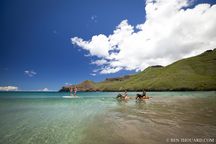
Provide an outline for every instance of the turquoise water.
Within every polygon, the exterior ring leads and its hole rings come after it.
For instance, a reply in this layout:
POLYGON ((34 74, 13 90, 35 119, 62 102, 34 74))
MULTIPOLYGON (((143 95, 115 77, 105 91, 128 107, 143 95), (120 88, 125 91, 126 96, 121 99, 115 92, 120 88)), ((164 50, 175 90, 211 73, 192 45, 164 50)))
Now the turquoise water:
MULTIPOLYGON (((213 138, 216 142, 216 92, 152 92, 146 93, 153 98, 146 101, 137 101, 134 99, 127 101, 116 101, 115 96, 119 93, 107 92, 78 92, 79 98, 73 99, 65 99, 61 97, 70 93, 47 92, 0 92, 0 144, 38 144, 42 143, 61 144, 111 144, 132 144, 155 143, 166 143, 170 140, 184 138, 213 138)), ((135 96, 136 93, 129 93, 130 96, 135 96)))

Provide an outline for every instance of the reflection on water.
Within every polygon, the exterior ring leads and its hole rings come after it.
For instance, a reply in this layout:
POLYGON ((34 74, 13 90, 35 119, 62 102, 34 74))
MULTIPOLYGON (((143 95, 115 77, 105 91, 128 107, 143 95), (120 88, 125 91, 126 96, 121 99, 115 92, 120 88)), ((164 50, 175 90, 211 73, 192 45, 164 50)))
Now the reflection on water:
POLYGON ((139 101, 116 101, 117 105, 115 108, 111 109, 105 113, 98 116, 94 120, 87 129, 86 133, 88 134, 86 138, 87 139, 83 139, 82 143, 94 143, 97 141, 100 143, 117 143, 137 144, 148 143, 166 143, 166 139, 177 138, 216 138, 216 96, 208 97, 193 97, 183 96, 179 97, 177 96, 166 101, 163 97, 155 97, 151 100, 139 101))
POLYGON ((31 99, 19 98, 10 99, 4 98, 0 99, 0 143, 8 144, 9 143, 18 143, 22 144, 29 143, 70 143, 93 144, 97 143, 108 144, 119 144, 123 143, 128 144, 159 143, 166 143, 167 138, 216 138, 216 96, 215 92, 190 92, 168 93, 163 92, 159 93, 151 93, 152 99, 142 101, 131 99, 127 101, 115 99, 116 93, 101 94, 104 96, 93 97, 94 93, 85 93, 85 99, 84 96, 78 99, 67 99, 57 98, 59 94, 55 94, 55 98, 41 98, 43 95, 38 98, 31 99))

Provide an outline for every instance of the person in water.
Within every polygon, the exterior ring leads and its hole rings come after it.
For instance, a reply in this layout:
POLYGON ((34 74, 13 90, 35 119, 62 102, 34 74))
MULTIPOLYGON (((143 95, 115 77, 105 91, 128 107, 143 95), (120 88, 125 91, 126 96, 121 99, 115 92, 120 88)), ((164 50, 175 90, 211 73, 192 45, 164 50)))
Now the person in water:
POLYGON ((70 89, 70 94, 72 97, 73 88, 72 87, 68 88, 70 89))
POLYGON ((126 100, 129 99, 127 92, 127 90, 125 90, 123 94, 119 93, 116 98, 118 99, 122 99, 126 100))
POLYGON ((129 97, 128 98, 127 90, 125 90, 124 95, 124 99, 128 99, 129 97))
POLYGON ((145 98, 148 96, 146 96, 146 92, 143 88, 143 92, 142 96, 145 98))
POLYGON ((74 96, 76 96, 77 91, 77 87, 75 85, 74 87, 74 96))
POLYGON ((143 93, 141 94, 137 94, 136 99, 148 99, 151 98, 146 95, 146 91, 143 89, 143 93))

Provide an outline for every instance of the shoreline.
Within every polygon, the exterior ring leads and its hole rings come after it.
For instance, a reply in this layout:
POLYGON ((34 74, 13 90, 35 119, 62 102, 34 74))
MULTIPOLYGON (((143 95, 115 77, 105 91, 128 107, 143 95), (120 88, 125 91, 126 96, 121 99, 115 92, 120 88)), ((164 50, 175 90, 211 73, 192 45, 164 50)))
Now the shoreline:
MULTIPOLYGON (((146 90, 146 92, 205 92, 216 91, 216 89, 209 89, 205 90, 146 90)), ((77 91, 80 92, 124 92, 124 90, 116 91, 112 90, 108 90, 98 91, 100 90, 96 91, 91 91, 88 90, 84 91, 77 91)), ((141 92, 144 90, 127 90, 127 92, 141 92)), ((70 92, 68 91, 63 91, 59 90, 61 91, 56 91, 59 92, 70 92)))
MULTIPOLYGON (((215 91, 216 93, 216 90, 212 89, 214 90, 146 90, 146 92, 209 92, 213 91, 211 92, 215 91)), ((8 93, 13 92, 17 92, 17 93, 21 92, 32 93, 30 92, 37 93, 56 93, 54 92, 59 93, 70 92, 68 91, 0 91, 0 93, 6 93, 4 92, 8 93)), ((77 91, 80 92, 124 92, 124 90, 120 91, 108 91, 110 90, 104 91, 90 91, 86 90, 88 91, 77 91)), ((127 92, 142 92, 142 90, 127 90, 127 92)))

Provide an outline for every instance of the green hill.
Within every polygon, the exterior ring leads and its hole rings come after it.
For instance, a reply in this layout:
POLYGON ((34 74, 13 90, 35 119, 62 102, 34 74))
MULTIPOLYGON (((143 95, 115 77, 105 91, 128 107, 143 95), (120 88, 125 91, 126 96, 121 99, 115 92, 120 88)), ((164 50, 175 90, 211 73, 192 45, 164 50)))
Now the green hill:
MULTIPOLYGON (((81 83, 77 85, 76 86, 79 92, 80 91, 99 91, 99 89, 96 89, 96 83, 92 82, 94 81, 87 80, 85 81, 84 81, 81 83)), ((72 85, 68 85, 70 86, 63 86, 60 90, 60 92, 66 92, 64 91, 69 92, 71 87, 73 88, 75 86, 72 85)))
POLYGON ((142 89, 159 91, 162 90, 216 90, 216 49, 212 50, 209 50, 197 56, 185 59, 180 60, 172 64, 165 67, 159 66, 154 66, 146 68, 145 70, 139 73, 132 75, 128 75, 123 77, 115 78, 110 78, 98 83, 91 82, 91 90, 112 91, 121 91, 125 89, 129 91, 141 91, 142 89))

